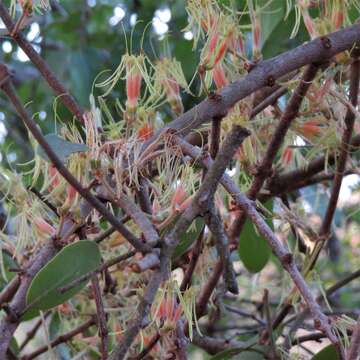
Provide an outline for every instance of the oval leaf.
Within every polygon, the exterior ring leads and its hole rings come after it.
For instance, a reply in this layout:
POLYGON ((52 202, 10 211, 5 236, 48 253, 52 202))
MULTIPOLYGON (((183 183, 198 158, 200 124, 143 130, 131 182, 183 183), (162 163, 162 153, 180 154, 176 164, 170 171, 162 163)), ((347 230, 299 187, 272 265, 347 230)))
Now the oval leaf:
POLYGON ((332 344, 329 345, 325 347, 320 351, 312 357, 312 360, 339 360, 339 357, 336 349, 334 345, 332 344))
POLYGON ((86 274, 97 269, 101 261, 101 257, 97 243, 86 240, 82 240, 69 245, 65 247, 48 263, 39 271, 32 281, 28 290, 26 298, 26 303, 30 310, 46 310, 63 303, 72 297, 86 285, 87 281, 85 281, 64 293, 60 293, 59 289, 69 284, 73 281, 86 274))
POLYGON ((190 247, 196 240, 200 234, 204 226, 204 221, 202 217, 198 217, 195 221, 195 225, 192 225, 188 231, 184 233, 181 237, 181 239, 174 252, 174 258, 176 258, 182 256, 190 247))
MULTIPOLYGON (((265 266, 269 259, 271 254, 271 250, 267 242, 256 230, 253 225, 251 221, 247 219, 242 230, 238 246, 238 250, 239 256, 248 271, 256 273, 261 271, 265 266)), ((272 200, 263 205, 271 212, 273 207, 273 202, 272 200)), ((273 226, 271 218, 265 220, 271 228, 273 226)))
MULTIPOLYGON (((67 158, 73 153, 80 152, 84 152, 88 150, 88 147, 84 144, 77 143, 73 143, 63 139, 55 134, 49 134, 45 136, 45 138, 51 148, 57 155, 64 164, 67 158)), ((36 153, 46 161, 50 162, 50 160, 42 147, 38 145, 36 151, 36 153)))

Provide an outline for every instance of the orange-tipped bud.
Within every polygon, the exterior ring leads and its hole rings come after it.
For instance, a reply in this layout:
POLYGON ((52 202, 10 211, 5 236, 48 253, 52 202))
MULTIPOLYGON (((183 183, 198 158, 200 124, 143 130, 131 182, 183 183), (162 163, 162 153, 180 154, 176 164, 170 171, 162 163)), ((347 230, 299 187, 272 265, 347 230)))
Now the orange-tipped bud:
POLYGON ((153 133, 153 127, 149 124, 144 124, 143 126, 138 129, 137 134, 139 140, 144 141, 145 141, 152 137, 153 133))
POLYGON ((255 56, 260 53, 261 43, 260 45, 261 39, 261 25, 259 20, 258 17, 255 16, 253 22, 253 52, 254 56, 255 56))
POLYGON ((50 178, 49 191, 50 189, 50 191, 54 189, 58 186, 60 185, 60 179, 58 171, 54 165, 52 164, 51 163, 48 167, 48 174, 50 178))
POLYGON ((67 185, 67 195, 64 206, 66 208, 70 208, 73 204, 76 198, 77 191, 76 190, 73 186, 69 185, 67 185))
POLYGON ((130 64, 127 64, 126 85, 127 95, 127 107, 132 110, 136 108, 137 106, 140 95, 142 76, 140 71, 137 66, 132 63, 128 63, 130 64))
POLYGON ((214 66, 219 63, 219 62, 223 57, 224 56, 226 51, 228 47, 228 38, 227 38, 223 40, 216 54, 214 61, 214 66))
POLYGON ((321 124, 323 123, 318 119, 311 119, 313 120, 309 120, 302 124, 297 127, 298 131, 305 137, 309 139, 311 139, 316 136, 320 135, 323 130, 321 124))
POLYGON ((305 26, 309 34, 311 39, 312 39, 318 36, 314 21, 313 20, 310 16, 308 11, 309 10, 305 9, 303 11, 303 18, 305 26))
POLYGON ((216 65, 213 71, 213 79, 217 89, 220 89, 225 86, 228 85, 229 81, 227 80, 225 72, 223 67, 222 64, 217 64, 219 65, 216 65))
POLYGON ((183 186, 180 184, 177 188, 171 200, 171 206, 173 211, 176 212, 181 212, 185 210, 188 206, 190 203, 191 199, 186 192, 183 186))
POLYGON ((40 235, 47 236, 51 236, 55 235, 56 231, 56 229, 43 219, 39 217, 38 217, 34 219, 34 222, 36 229, 40 235))
POLYGON ((286 147, 283 151, 282 155, 281 156, 281 160, 282 164, 286 166, 287 165, 290 163, 293 157, 293 149, 289 147, 286 147))

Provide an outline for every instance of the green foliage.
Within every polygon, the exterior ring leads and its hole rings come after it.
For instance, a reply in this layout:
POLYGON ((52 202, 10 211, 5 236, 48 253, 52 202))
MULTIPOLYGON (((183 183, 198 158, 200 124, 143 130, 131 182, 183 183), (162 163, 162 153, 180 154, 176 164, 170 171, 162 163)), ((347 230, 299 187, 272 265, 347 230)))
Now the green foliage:
POLYGON ((26 304, 30 310, 47 310, 65 302, 76 294, 86 285, 87 281, 85 281, 65 292, 61 293, 59 289, 69 284, 73 281, 86 274, 97 269, 101 261, 101 256, 97 244, 91 241, 86 240, 82 240, 66 246, 48 263, 44 266, 34 278, 28 290, 26 298, 26 304))
POLYGON ((193 226, 185 233, 181 236, 181 240, 176 248, 174 252, 174 258, 180 257, 181 256, 188 251, 190 247, 196 240, 200 234, 204 227, 204 222, 203 218, 198 217, 195 221, 193 226))
MULTIPOLYGON (((267 242, 257 231, 251 221, 247 219, 244 225, 241 233, 239 242, 238 246, 238 250, 239 256, 242 261, 247 269, 248 270, 255 273, 260 272, 265 266, 270 258, 271 250, 267 242)), ((273 200, 266 202, 265 206, 267 210, 272 211, 273 207, 273 200)), ((273 225, 271 217, 268 217, 266 220, 267 224, 273 229, 273 225)))
POLYGON ((5 287, 7 283, 8 283, 14 278, 15 274, 15 272, 9 270, 11 269, 15 269, 18 267, 15 261, 8 252, 4 251, 2 251, 1 255, 2 259, 0 261, 1 266, 0 275, 0 291, 5 287))
MULTIPOLYGON (((45 136, 45 138, 52 149, 57 155, 64 164, 66 160, 71 154, 78 152, 83 152, 87 151, 88 147, 84 144, 74 143, 67 141, 55 134, 49 134, 45 136)), ((45 152, 39 144, 37 147, 37 154, 45 160, 50 162, 50 160, 45 152)))
POLYGON ((317 353, 313 358, 312 356, 312 360, 339 360, 339 357, 335 347, 333 344, 330 344, 317 353))

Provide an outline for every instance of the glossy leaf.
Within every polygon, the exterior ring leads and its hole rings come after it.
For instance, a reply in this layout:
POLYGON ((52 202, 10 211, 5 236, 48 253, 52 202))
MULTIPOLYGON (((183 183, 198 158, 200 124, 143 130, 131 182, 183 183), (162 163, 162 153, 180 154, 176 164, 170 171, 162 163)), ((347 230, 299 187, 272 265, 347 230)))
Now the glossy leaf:
MULTIPOLYGON (((72 154, 78 152, 84 152, 88 150, 88 148, 85 144, 75 143, 70 142, 63 139, 55 134, 47 134, 45 138, 54 152, 55 152, 62 162, 65 162, 68 157, 72 154)), ((45 152, 39 144, 36 151, 40 157, 49 162, 50 160, 45 152)))
POLYGON ((317 353, 313 358, 312 356, 312 360, 339 360, 339 357, 336 349, 334 345, 332 344, 330 344, 317 353))
POLYGON ((66 286, 83 275, 95 270, 99 265, 101 261, 101 257, 97 244, 91 241, 83 240, 69 245, 63 248, 50 262, 45 265, 35 277, 31 283, 26 296, 26 303, 30 310, 44 310, 49 309, 63 303, 74 296, 78 292, 86 285, 87 281, 85 281, 64 293, 59 292, 59 288, 66 286))
POLYGON ((182 235, 181 240, 177 247, 176 248, 174 254, 174 258, 179 257, 185 253, 196 240, 198 237, 204 226, 204 222, 203 218, 199 217, 195 220, 195 228, 194 226, 190 227, 190 229, 182 235))
POLYGON ((10 282, 15 275, 15 272, 13 272, 9 271, 10 268, 14 269, 18 267, 15 261, 8 252, 2 251, 2 261, 0 273, 0 290, 2 290, 8 282, 10 282))
MULTIPOLYGON (((256 273, 260 271, 264 268, 267 263, 269 259, 271 254, 271 250, 267 242, 257 231, 251 221, 247 219, 242 230, 238 246, 238 251, 240 259, 241 259, 248 271, 256 273)), ((273 201, 271 200, 264 205, 270 211, 272 211, 273 205, 273 201)), ((269 226, 273 228, 272 220, 273 219, 269 218, 265 220, 269 226)))

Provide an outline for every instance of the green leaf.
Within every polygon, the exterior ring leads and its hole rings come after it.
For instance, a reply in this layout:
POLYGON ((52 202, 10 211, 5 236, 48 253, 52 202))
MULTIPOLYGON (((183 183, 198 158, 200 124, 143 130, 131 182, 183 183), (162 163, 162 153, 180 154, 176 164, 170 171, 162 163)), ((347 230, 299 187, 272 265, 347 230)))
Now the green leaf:
POLYGON ((176 258, 182 256, 190 247, 196 240, 200 234, 204 226, 204 221, 202 217, 198 217, 195 221, 195 228, 193 224, 188 231, 183 234, 179 243, 174 252, 174 258, 176 258))
POLYGON ((74 296, 78 292, 86 285, 87 281, 85 281, 64 293, 59 292, 59 288, 63 287, 69 284, 73 281, 86 274, 97 269, 101 261, 101 257, 97 243, 86 240, 82 240, 69 245, 65 247, 48 263, 42 268, 32 281, 28 290, 26 297, 26 303, 30 310, 46 310, 63 303, 74 296))
POLYGON ((334 345, 332 343, 324 348, 319 352, 312 357, 312 360, 339 360, 339 357, 336 349, 334 345))
MULTIPOLYGON (((248 271, 256 273, 261 271, 265 266, 269 259, 271 254, 271 250, 267 242, 257 231, 251 221, 247 219, 242 230, 238 246, 238 250, 239 256, 248 271)), ((273 200, 269 200, 264 206, 270 211, 272 211, 273 205, 273 200)), ((267 224, 273 229, 272 219, 266 219, 267 224)))
MULTIPOLYGON (((88 150, 88 148, 85 144, 75 143, 70 142, 63 139, 55 134, 49 134, 45 136, 45 138, 51 148, 57 155, 63 163, 64 163, 69 156, 74 153, 79 152, 84 152, 88 150)), ((36 153, 46 161, 50 162, 50 160, 45 152, 42 147, 38 145, 36 151, 36 153)))
POLYGON ((4 288, 7 283, 10 282, 15 275, 15 272, 12 272, 8 270, 12 268, 14 269, 18 267, 15 261, 9 253, 5 251, 2 251, 1 255, 0 264, 1 267, 0 272, 0 291, 4 288))

